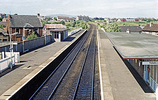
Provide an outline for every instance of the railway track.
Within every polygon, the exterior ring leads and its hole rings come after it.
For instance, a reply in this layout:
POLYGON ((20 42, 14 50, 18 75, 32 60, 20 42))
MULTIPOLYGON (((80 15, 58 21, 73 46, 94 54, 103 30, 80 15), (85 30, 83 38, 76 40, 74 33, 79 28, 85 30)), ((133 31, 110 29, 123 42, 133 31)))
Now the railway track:
MULTIPOLYGON (((96 28, 94 25, 90 25, 91 27, 85 35, 77 45, 71 51, 63 60, 57 67, 49 76, 43 83, 30 98, 30 100, 55 100, 78 100, 85 99, 92 100, 99 97, 94 96, 94 83, 96 83, 94 78, 95 78, 95 69, 96 63, 95 65, 96 47, 96 28)), ((98 91, 96 92, 101 92, 99 91, 98 91)))

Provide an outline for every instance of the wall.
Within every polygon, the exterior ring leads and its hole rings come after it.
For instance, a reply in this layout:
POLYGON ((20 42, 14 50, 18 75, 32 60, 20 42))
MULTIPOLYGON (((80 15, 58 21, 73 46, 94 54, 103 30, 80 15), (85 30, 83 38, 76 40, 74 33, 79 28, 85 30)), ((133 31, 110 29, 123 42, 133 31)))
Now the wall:
MULTIPOLYGON (((48 44, 54 42, 54 40, 51 35, 47 35, 46 37, 46 41, 45 42, 45 37, 40 37, 32 40, 16 43, 18 44, 13 46, 13 51, 16 52, 20 52, 20 54, 21 54, 25 53, 23 51, 23 44, 24 46, 24 50, 30 50, 28 51, 44 46, 46 42, 47 45, 48 44)), ((6 45, 8 46, 4 46, 0 47, 0 52, 9 52, 10 45, 6 45)))

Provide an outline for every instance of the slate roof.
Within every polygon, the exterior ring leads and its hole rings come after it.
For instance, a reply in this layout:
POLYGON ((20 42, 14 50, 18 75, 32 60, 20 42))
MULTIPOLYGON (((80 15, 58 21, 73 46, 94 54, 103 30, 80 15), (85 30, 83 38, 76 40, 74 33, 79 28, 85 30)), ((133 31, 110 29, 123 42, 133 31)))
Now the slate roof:
POLYGON ((121 32, 126 32, 127 30, 128 28, 130 32, 141 32, 142 30, 140 26, 120 26, 121 32))
POLYGON ((8 36, 9 34, 4 32, 6 31, 2 29, 0 29, 0 34, 5 35, 3 36, 8 36))
POLYGON ((1 25, 5 25, 6 27, 7 23, 5 22, 0 22, 1 25))
POLYGON ((42 24, 40 20, 37 16, 31 15, 10 15, 11 28, 12 27, 42 27, 42 24))
POLYGON ((143 31, 149 31, 154 32, 158 32, 158 24, 154 24, 152 22, 150 26, 150 24, 147 24, 143 29, 143 31))

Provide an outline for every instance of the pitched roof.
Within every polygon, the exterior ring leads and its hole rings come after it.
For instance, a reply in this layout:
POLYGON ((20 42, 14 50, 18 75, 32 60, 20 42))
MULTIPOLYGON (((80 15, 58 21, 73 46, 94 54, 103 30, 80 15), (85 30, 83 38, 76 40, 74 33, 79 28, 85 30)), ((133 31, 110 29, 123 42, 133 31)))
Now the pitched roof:
POLYGON ((120 26, 121 32, 126 32, 129 28, 129 31, 134 32, 138 32, 142 31, 142 30, 140 26, 120 26))
POLYGON ((42 24, 40 20, 37 16, 31 15, 10 15, 11 28, 12 27, 31 27, 29 26, 34 27, 42 27, 42 24))
POLYGON ((69 20, 73 20, 75 19, 63 16, 57 16, 58 19, 65 19, 69 20))
POLYGON ((6 31, 0 28, 0 32, 4 32, 3 33, 6 31))
POLYGON ((5 22, 0 22, 1 25, 5 25, 6 27, 7 23, 5 22))
POLYGON ((0 29, 0 34, 4 35, 5 36, 9 35, 9 34, 4 32, 6 31, 2 29, 0 29))
POLYGON ((54 28, 52 29, 58 28, 56 29, 62 28, 66 28, 66 26, 61 24, 45 24, 46 28, 54 28))
POLYGON ((157 24, 149 23, 151 24, 147 24, 143 29, 143 31, 155 31, 153 32, 158 31, 158 24, 157 24))

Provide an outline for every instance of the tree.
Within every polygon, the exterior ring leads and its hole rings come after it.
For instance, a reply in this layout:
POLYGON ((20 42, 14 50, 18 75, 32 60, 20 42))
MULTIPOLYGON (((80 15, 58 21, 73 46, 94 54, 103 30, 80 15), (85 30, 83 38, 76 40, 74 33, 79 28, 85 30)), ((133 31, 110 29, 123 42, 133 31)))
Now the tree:
POLYGON ((65 22, 63 21, 59 22, 64 25, 65 25, 65 22))
POLYGON ((55 18, 53 19, 57 21, 57 17, 53 17, 55 18))
POLYGON ((35 30, 32 34, 27 37, 27 40, 31 40, 39 37, 35 34, 35 30))
POLYGON ((2 29, 6 27, 6 26, 1 24, 0 27, 2 29))
POLYGON ((76 22, 75 20, 72 24, 72 27, 75 27, 76 23, 76 22))
POLYGON ((120 27, 116 24, 107 24, 104 28, 105 31, 110 32, 120 32, 121 31, 120 27))
POLYGON ((0 17, 0 21, 2 21, 2 17, 0 17))

